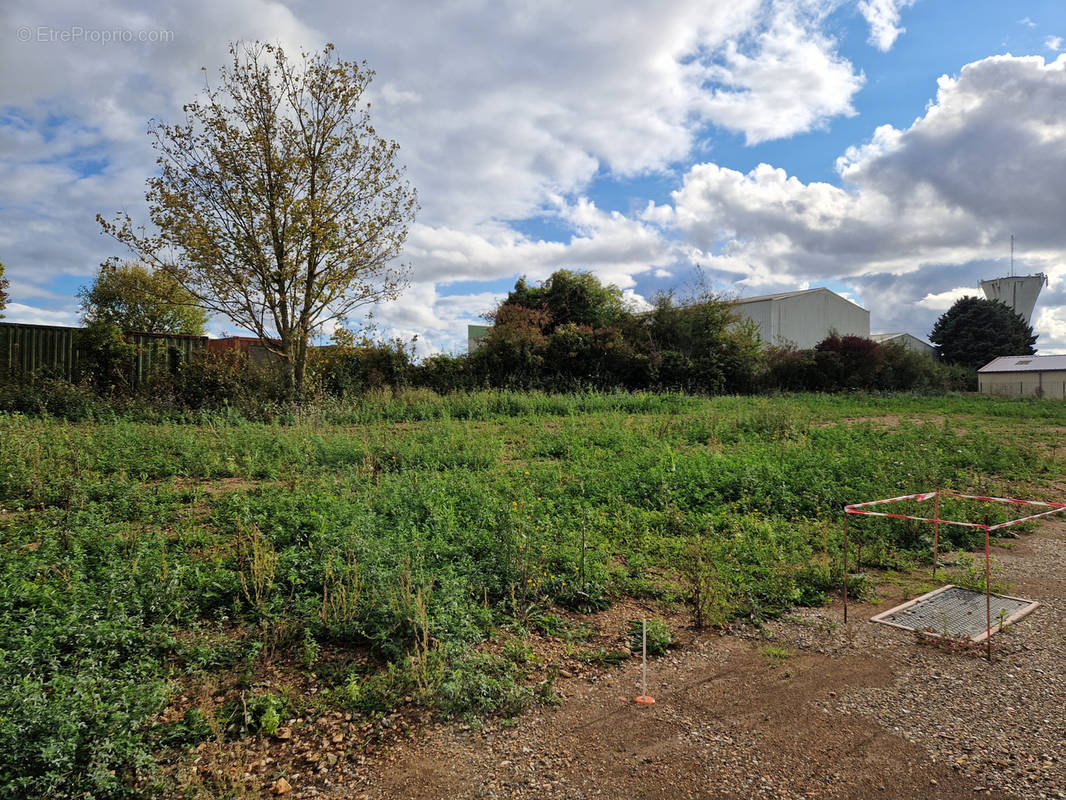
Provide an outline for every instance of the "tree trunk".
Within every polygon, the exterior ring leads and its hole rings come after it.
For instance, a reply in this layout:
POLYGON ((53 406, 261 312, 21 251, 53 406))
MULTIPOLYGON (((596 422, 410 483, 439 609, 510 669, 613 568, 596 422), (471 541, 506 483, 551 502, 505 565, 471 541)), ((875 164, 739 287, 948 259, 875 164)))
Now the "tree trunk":
POLYGON ((297 347, 296 360, 293 366, 293 379, 292 388, 295 396, 298 397, 302 396, 305 377, 307 348, 298 344, 297 347))

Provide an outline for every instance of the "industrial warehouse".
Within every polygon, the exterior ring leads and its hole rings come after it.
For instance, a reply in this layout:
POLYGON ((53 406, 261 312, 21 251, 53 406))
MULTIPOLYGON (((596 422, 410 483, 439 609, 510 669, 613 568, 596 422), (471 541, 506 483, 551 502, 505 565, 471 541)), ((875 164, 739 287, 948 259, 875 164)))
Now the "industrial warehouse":
POLYGON ((980 393, 1012 397, 1031 396, 1055 399, 1066 399, 1066 355, 1032 355, 1028 356, 1004 356, 997 358, 978 370, 979 389, 980 393))

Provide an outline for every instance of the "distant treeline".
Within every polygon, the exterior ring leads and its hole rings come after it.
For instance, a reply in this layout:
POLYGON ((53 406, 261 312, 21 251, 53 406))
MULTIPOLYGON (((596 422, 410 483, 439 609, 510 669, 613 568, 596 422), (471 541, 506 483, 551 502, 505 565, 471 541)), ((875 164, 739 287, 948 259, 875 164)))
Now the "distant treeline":
POLYGON ((492 315, 492 325, 474 352, 466 356, 434 356, 413 369, 411 381, 440 392, 483 387, 558 391, 624 389, 719 394, 746 394, 754 392, 872 390, 932 392, 976 389, 976 377, 970 371, 944 366, 899 344, 882 345, 864 337, 831 335, 811 350, 766 346, 759 338, 757 326, 741 317, 730 302, 703 290, 679 301, 671 292, 654 298, 651 311, 636 312, 628 308, 618 287, 604 286, 592 275, 561 270, 535 288, 522 278, 492 315))
POLYGON ((438 355, 415 362, 412 348, 404 342, 358 341, 342 332, 329 346, 314 349, 309 366, 309 387, 305 397, 291 398, 277 362, 255 363, 239 352, 194 351, 145 378, 137 373, 137 349, 124 341, 121 332, 95 325, 79 341, 84 353, 76 379, 45 369, 31 374, 6 375, 0 383, 0 410, 76 417, 91 413, 103 403, 115 408, 139 404, 166 411, 232 408, 259 419, 287 403, 353 396, 382 389, 425 388, 441 394, 484 389, 540 390, 550 392, 615 391, 679 392, 710 395, 808 391, 880 390, 931 393, 977 388, 974 371, 939 364, 898 344, 883 345, 863 337, 831 335, 811 350, 763 346, 754 323, 741 319, 730 302, 704 292, 679 301, 670 292, 656 297, 650 312, 630 309, 618 287, 604 286, 591 274, 559 270, 537 287, 521 279, 491 316, 492 325, 472 354, 438 355))

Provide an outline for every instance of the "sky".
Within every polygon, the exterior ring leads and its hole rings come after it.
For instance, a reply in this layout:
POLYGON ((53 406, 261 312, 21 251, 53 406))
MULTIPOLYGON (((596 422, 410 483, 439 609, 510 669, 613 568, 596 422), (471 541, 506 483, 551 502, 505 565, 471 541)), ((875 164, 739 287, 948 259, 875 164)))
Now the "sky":
MULTIPOLYGON (((926 339, 935 320, 960 296, 979 294, 979 280, 1010 274, 1010 236, 1015 236, 1015 274, 1045 273, 1049 279, 1032 317, 1039 353, 1066 352, 1066 8, 1061 0, 600 0, 521 2, 506 0, 289 0, 188 0, 182 3, 52 0, 8 0, 0 8, 0 256, 11 284, 8 321, 78 324, 77 288, 90 282, 102 260, 129 254, 101 233, 95 217, 124 211, 146 223, 145 181, 157 168, 147 132, 151 121, 174 122, 225 61, 231 41, 276 41, 292 52, 334 44, 341 59, 364 61, 377 73, 368 93, 377 133, 395 140, 421 206, 400 260, 410 268, 410 287, 400 299, 376 308, 373 321, 382 335, 417 339, 417 353, 465 352, 466 325, 479 323, 521 275, 538 282, 560 268, 586 270, 621 288, 636 307, 660 292, 690 286, 696 267, 724 296, 739 297, 825 285, 870 309, 872 333, 905 331, 926 339)), ((233 323, 216 318, 211 333, 237 333, 233 323)))

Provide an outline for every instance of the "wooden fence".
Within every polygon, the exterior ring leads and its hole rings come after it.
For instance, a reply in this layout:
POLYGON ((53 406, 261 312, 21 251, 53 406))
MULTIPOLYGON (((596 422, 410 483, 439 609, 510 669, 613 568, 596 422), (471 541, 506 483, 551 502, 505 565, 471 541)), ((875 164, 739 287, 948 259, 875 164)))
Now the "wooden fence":
MULTIPOLYGON (((0 322, 0 378, 17 380, 21 377, 44 371, 71 380, 78 378, 78 366, 85 353, 79 348, 81 328, 0 322)), ((130 371, 130 380, 135 386, 141 384, 153 375, 173 369, 177 364, 188 360, 194 351, 207 347, 207 337, 138 332, 124 334, 124 340, 135 348, 130 371)))

